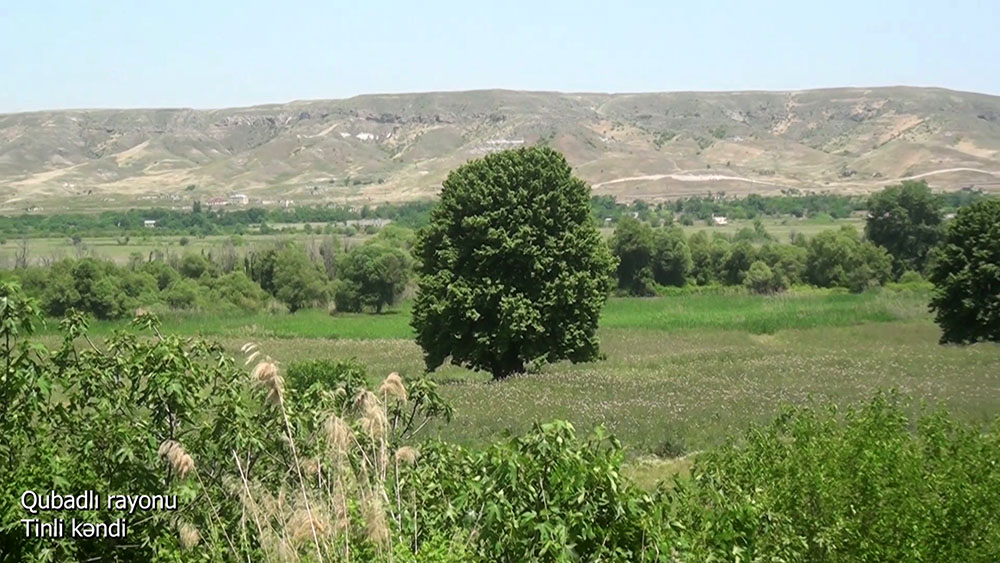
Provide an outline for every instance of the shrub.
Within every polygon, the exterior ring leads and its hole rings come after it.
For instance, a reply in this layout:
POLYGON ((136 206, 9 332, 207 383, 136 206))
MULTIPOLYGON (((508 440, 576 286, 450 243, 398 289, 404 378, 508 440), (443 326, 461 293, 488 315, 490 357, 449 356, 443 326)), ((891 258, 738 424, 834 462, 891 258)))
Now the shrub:
POLYGON ((181 276, 191 279, 197 279, 207 273, 211 275, 214 269, 213 265, 203 256, 199 254, 187 253, 182 258, 177 269, 181 276))
POLYGON ((117 269, 114 264, 91 258, 86 258, 79 260, 64 260, 52 265, 41 296, 43 311, 52 316, 61 316, 72 309, 91 314, 101 319, 113 319, 122 317, 132 310, 135 302, 125 291, 117 274, 117 269))
POLYGON ((255 312, 264 308, 268 301, 268 295, 261 288, 242 272, 231 272, 217 278, 212 278, 201 280, 208 291, 208 296, 213 306, 227 305, 239 310, 247 312, 255 312))
POLYGON ((760 294, 770 294, 782 291, 788 287, 783 277, 778 273, 771 270, 764 261, 756 260, 750 267, 744 279, 743 285, 753 292, 760 294))
POLYGON ((461 537, 471 537, 471 547, 481 561, 570 561, 583 558, 587 560, 648 561, 664 560, 668 552, 660 544, 662 528, 656 516, 653 498, 625 482, 621 474, 621 466, 624 456, 620 444, 598 429, 589 439, 579 439, 570 423, 558 421, 535 426, 530 433, 495 444, 483 452, 468 452, 456 447, 425 447, 421 463, 414 474, 414 487, 427 507, 425 516, 433 528, 441 530, 461 530, 461 537))
POLYGON ((171 308, 178 309, 192 309, 196 307, 199 301, 199 285, 195 281, 188 279, 180 279, 171 284, 165 292, 165 301, 171 308))
POLYGON ((926 415, 917 421, 915 434, 897 395, 879 395, 866 405, 839 413, 818 408, 789 409, 768 426, 747 431, 740 446, 732 445, 698 456, 691 472, 691 480, 680 480, 664 499, 670 506, 670 521, 679 523, 678 560, 730 560, 735 552, 746 561, 993 561, 1000 557, 1000 524, 996 520, 994 507, 1000 505, 1000 472, 995 467, 995 455, 1000 452, 1000 434, 957 424, 942 413, 926 415))
POLYGON ((337 408, 343 410, 347 403, 354 400, 360 392, 367 389, 368 381, 365 367, 355 360, 340 360, 317 359, 291 363, 288 368, 286 374, 286 380, 289 391, 292 395, 299 397, 327 392, 337 393, 343 398, 337 408))
POLYGON ((142 265, 141 270, 153 276, 160 291, 164 290, 181 276, 172 266, 161 260, 152 260, 142 265))
POLYGON ((806 278, 810 283, 822 287, 844 287, 856 292, 885 283, 891 275, 891 260, 885 249, 877 246, 868 241, 862 241, 853 227, 845 226, 838 230, 823 231, 815 236, 809 241, 806 260, 806 278))

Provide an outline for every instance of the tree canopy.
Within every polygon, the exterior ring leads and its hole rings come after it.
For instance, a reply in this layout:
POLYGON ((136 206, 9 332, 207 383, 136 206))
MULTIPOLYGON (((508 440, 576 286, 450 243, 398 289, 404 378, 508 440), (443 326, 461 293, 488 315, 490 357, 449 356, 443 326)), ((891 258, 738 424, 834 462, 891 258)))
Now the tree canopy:
POLYGON ((929 278, 935 285, 930 305, 942 330, 941 343, 970 343, 978 341, 1000 341, 1000 200, 993 199, 981 202, 960 210, 955 218, 948 226, 943 243, 934 253, 929 278))
POLYGON ((869 213, 865 228, 866 238, 886 249, 893 258, 893 270, 897 276, 907 270, 924 271, 930 250, 937 244, 941 236, 941 200, 934 196, 925 181, 904 181, 898 185, 888 187, 870 197, 868 204, 869 213))
POLYGON ((542 146, 494 153, 453 170, 444 182, 439 203, 431 213, 431 224, 419 232, 415 247, 419 278, 412 321, 429 370, 437 369, 450 355, 452 363, 490 372, 496 380, 525 370, 530 363, 567 359, 574 362, 594 360, 600 353, 596 332, 600 311, 612 288, 615 264, 591 214, 589 187, 574 175, 562 154, 542 146))
POLYGON ((384 307, 397 303, 409 280, 411 267, 409 256, 401 249, 379 243, 363 244, 354 248, 342 258, 339 267, 341 279, 338 283, 335 297, 337 309, 345 311, 359 311, 366 307, 380 313, 384 307))

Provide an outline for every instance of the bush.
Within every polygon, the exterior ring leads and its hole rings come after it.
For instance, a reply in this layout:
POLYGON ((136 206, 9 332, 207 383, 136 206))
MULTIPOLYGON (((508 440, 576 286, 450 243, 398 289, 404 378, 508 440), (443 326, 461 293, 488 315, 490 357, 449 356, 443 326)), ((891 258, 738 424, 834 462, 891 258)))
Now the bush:
POLYGON ((286 381, 289 391, 293 397, 298 397, 329 392, 339 393, 342 399, 340 406, 342 410, 347 403, 354 400, 360 392, 367 389, 368 381, 365 367, 353 359, 345 361, 339 360, 317 359, 291 363, 286 371, 286 381))
POLYGON ((208 292, 208 297, 213 305, 225 305, 246 312, 255 312, 264 308, 268 301, 268 295, 261 288, 242 272, 231 272, 217 278, 201 280, 208 292))
POLYGON ((769 294, 781 291, 787 288, 785 281, 780 274, 772 271, 764 261, 756 260, 750 267, 744 279, 743 285, 753 292, 760 294, 769 294))
POLYGON ((764 428, 753 428, 745 434, 742 446, 731 445, 699 456, 691 471, 691 479, 677 482, 664 499, 670 506, 670 520, 680 523, 679 560, 729 560, 735 552, 748 561, 996 561, 1000 556, 1000 522, 996 520, 995 507, 1000 505, 1000 473, 995 466, 995 456, 1000 453, 1000 427, 985 435, 977 428, 959 425, 941 413, 924 416, 916 424, 915 434, 898 396, 881 394, 865 406, 850 409, 841 416, 836 411, 814 408, 791 409, 764 428))
POLYGON ((838 230, 823 231, 812 238, 809 242, 806 259, 806 280, 820 287, 842 287, 857 292, 883 284, 891 277, 891 260, 885 249, 877 246, 868 241, 862 241, 854 227, 846 226, 838 230))
POLYGON ((177 269, 181 276, 191 279, 197 279, 206 273, 211 274, 215 267, 202 255, 189 253, 183 256, 179 264, 177 269))
POLYGON ((165 292, 165 301, 171 308, 178 309, 193 309, 198 305, 200 289, 198 283, 189 279, 180 279, 171 284, 165 292))
POLYGON ((154 277, 159 290, 164 290, 181 276, 172 266, 161 260, 153 260, 142 265, 140 269, 154 277))
POLYGON ((943 244, 934 252, 929 280, 936 285, 929 305, 935 313, 935 320, 942 330, 941 342, 968 343, 979 341, 1000 341, 1000 200, 994 199, 981 202, 960 210, 955 219, 949 223, 943 244))
POLYGON ((134 308, 136 301, 124 290, 116 267, 113 263, 101 261, 93 258, 85 258, 77 261, 65 260, 58 262, 51 267, 41 295, 42 307, 47 314, 53 316, 62 316, 72 309, 91 314, 100 319, 116 319, 128 314, 134 308))
POLYGON ((599 430, 588 439, 578 439, 574 429, 567 421, 537 425, 527 435, 495 444, 484 452, 468 452, 456 447, 425 447, 423 459, 414 476, 414 488, 428 507, 426 516, 435 530, 456 530, 462 537, 471 537, 471 548, 482 561, 569 561, 578 560, 651 561, 662 560, 668 548, 660 545, 663 528, 657 518, 652 497, 625 482, 620 472, 624 455, 619 443, 599 430))

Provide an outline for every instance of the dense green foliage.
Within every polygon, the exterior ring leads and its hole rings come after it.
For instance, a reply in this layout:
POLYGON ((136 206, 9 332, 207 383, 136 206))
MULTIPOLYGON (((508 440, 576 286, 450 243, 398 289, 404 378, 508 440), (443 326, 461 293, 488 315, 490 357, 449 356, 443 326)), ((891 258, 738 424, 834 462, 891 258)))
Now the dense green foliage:
POLYGON ((676 227, 664 227, 657 230, 654 234, 652 260, 653 280, 659 285, 681 287, 686 284, 693 268, 692 255, 686 239, 682 230, 676 227))
POLYGON ((424 349, 427 369, 437 369, 449 355, 453 363, 490 372, 496 379, 524 371, 528 363, 568 359, 575 362, 592 360, 599 354, 596 330, 600 311, 611 289, 614 263, 589 211, 589 187, 573 175, 563 156, 548 148, 533 147, 491 154, 452 171, 444 183, 439 204, 432 212, 430 225, 420 231, 415 248, 419 278, 413 320, 419 345, 424 349))
POLYGON ((6 272, 3 277, 17 280, 28 294, 38 299, 43 313, 53 317, 61 317, 72 309, 103 319, 130 317, 137 308, 199 309, 216 312, 254 312, 266 307, 267 297, 260 287, 241 272, 235 271, 224 273, 200 255, 187 254, 167 260, 135 261, 126 266, 118 266, 111 262, 90 258, 60 260, 49 267, 39 267, 6 272))
POLYGON ((893 258, 894 271, 898 275, 907 270, 924 271, 929 253, 941 238, 942 202, 932 194, 925 181, 905 181, 897 186, 891 186, 871 196, 868 202, 868 216, 865 228, 866 238, 885 248, 893 258))
POLYGON ((641 222, 631 217, 624 217, 618 223, 610 243, 611 252, 618 260, 617 273, 618 289, 628 294, 642 296, 654 294, 653 281, 653 251, 654 231, 648 223, 641 222))
POLYGON ((844 288, 856 292, 884 284, 891 279, 891 260, 884 249, 862 239, 853 227, 845 226, 838 230, 824 231, 809 240, 797 239, 791 244, 781 244, 773 241, 762 228, 731 237, 716 232, 711 238, 703 231, 696 232, 687 239, 679 228, 669 226, 656 228, 626 216, 618 224, 610 242, 611 250, 618 259, 618 288, 624 294, 642 296, 655 295, 658 286, 710 285, 745 286, 762 293, 773 293, 794 285, 806 283, 825 288, 844 288), (748 272, 755 263, 759 263, 753 280, 747 281, 748 272))
POLYGON ((838 230, 825 231, 812 238, 808 243, 805 275, 809 282, 820 287, 842 287, 858 292, 884 283, 891 278, 891 259, 885 250, 869 241, 862 240, 855 229, 851 227, 844 227, 838 230))
MULTIPOLYGON (((409 255, 402 249, 384 244, 376 241, 355 247, 345 254, 339 264, 339 273, 341 281, 336 290, 335 298, 338 311, 359 311, 370 308, 379 314, 384 307, 397 303, 409 281, 412 267, 409 255)), ((386 236, 383 240, 391 240, 386 236)))
POLYGON ((329 225, 365 219, 386 219, 404 227, 414 228, 426 224, 428 214, 433 202, 427 201, 382 205, 372 208, 365 206, 360 209, 332 204, 324 206, 305 206, 277 209, 254 208, 230 210, 206 210, 196 200, 191 211, 158 208, 121 211, 108 211, 91 214, 84 213, 51 215, 27 214, 16 216, 0 216, 0 234, 10 237, 27 236, 79 236, 86 237, 128 234, 134 235, 165 234, 207 235, 229 233, 243 233, 253 228, 263 228, 269 224, 300 223, 325 223, 329 225), (143 223, 148 220, 157 221, 154 229, 145 228, 143 223))
POLYGON ((537 425, 523 435, 503 439, 481 450, 442 443, 412 441, 427 420, 451 417, 431 381, 390 376, 371 393, 364 367, 356 361, 311 361, 291 364, 286 376, 253 345, 243 348, 257 365, 250 374, 212 345, 160 333, 155 317, 139 317, 135 323, 152 333, 119 332, 102 349, 90 341, 83 319, 73 315, 64 322, 65 340, 51 350, 30 337, 38 318, 33 303, 14 286, 0 285, 0 341, 6 360, 0 381, 0 560, 280 561, 291 559, 426 561, 571 560, 642 561, 773 560, 804 561, 993 561, 1000 557, 1000 528, 995 509, 1000 503, 1000 427, 959 424, 940 411, 911 420, 898 396, 884 395, 844 412, 814 406, 789 409, 769 425, 751 428, 740 441, 693 455, 690 471, 650 493, 638 488, 623 475, 624 451, 618 442, 599 429, 583 438, 565 421, 537 425), (24 490, 177 495, 178 511, 66 511, 58 515, 98 522, 126 516, 129 536, 91 541, 25 539, 19 497, 24 490))
POLYGON ((979 341, 1000 342, 1000 200, 990 200, 962 209, 948 226, 943 243, 934 254, 929 279, 936 285, 930 305, 936 314, 936 321, 942 329, 941 342, 968 343, 979 341))
POLYGON ((803 561, 996 561, 1000 556, 1000 523, 996 518, 996 507, 1000 505, 1000 470, 995 459, 1000 450, 1000 424, 987 433, 957 423, 941 413, 924 416, 915 424, 904 414, 898 397, 879 395, 868 404, 842 413, 813 408, 790 409, 768 426, 747 431, 744 443, 701 454, 691 470, 691 478, 667 493, 670 520, 679 532, 678 551, 690 560, 803 561))

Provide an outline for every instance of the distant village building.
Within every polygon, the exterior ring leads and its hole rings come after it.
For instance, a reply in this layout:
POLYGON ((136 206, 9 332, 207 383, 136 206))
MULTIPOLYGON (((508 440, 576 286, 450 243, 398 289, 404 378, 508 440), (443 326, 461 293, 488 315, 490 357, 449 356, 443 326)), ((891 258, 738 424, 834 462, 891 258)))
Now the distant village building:
POLYGON ((280 200, 279 205, 283 208, 289 208, 293 206, 294 205, 294 201, 290 199, 282 199, 284 200, 280 200))
POLYGON ((229 197, 230 204, 239 205, 247 205, 249 202, 249 197, 244 194, 234 194, 229 197))
POLYGON ((713 214, 712 219, 713 224, 717 226, 723 226, 728 225, 728 219, 724 216, 714 216, 713 214))
POLYGON ((955 218, 956 217, 956 213, 946 213, 943 218, 946 220, 950 220, 955 218))
POLYGON ((206 201, 206 205, 213 207, 219 207, 223 206, 228 205, 229 201, 227 199, 219 197, 210 198, 206 201))
POLYGON ((156 224, 156 220, 144 220, 143 226, 146 228, 155 228, 156 224))

